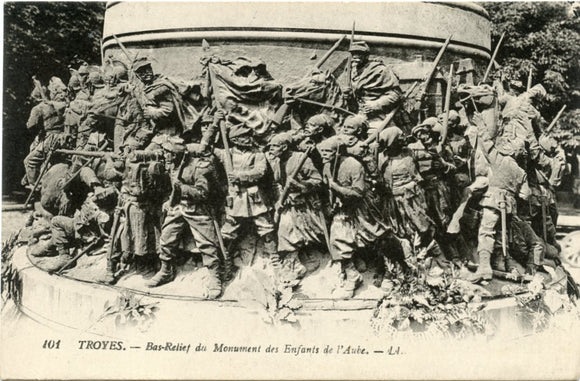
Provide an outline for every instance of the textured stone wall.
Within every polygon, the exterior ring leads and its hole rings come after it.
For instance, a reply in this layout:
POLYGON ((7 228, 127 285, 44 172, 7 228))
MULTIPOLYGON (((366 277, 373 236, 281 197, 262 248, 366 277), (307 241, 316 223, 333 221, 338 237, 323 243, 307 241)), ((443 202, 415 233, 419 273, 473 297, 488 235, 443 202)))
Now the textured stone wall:
MULTIPOLYGON (((410 3, 109 3, 105 19, 103 53, 122 57, 114 39, 113 33, 133 52, 137 51, 154 59, 154 70, 183 79, 195 78, 200 72, 199 58, 209 53, 227 58, 244 55, 264 59, 272 75, 283 82, 294 80, 303 76, 325 52, 344 34, 350 34, 352 23, 356 22, 355 38, 368 41, 374 53, 387 63, 392 64, 404 83, 421 77, 421 62, 431 62, 444 40, 453 33, 453 39, 441 65, 447 66, 454 59, 472 57, 480 67, 489 59, 490 24, 484 9, 469 3, 410 3), (212 45, 209 52, 201 51, 201 39, 205 39, 212 45)), ((348 41, 345 41, 323 68, 336 68, 347 55, 348 41)))

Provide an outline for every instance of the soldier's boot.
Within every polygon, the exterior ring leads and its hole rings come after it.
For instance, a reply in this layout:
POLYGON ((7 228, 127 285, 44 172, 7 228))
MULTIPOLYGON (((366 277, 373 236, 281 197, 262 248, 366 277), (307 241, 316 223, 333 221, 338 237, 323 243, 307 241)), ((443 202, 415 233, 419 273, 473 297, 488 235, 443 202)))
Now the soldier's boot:
POLYGON ((115 275, 116 270, 118 261, 117 261, 109 259, 107 261, 107 266, 106 271, 101 281, 106 284, 112 285, 116 283, 118 279, 115 275))
POLYGON ((298 256, 298 252, 294 251, 287 254, 287 255, 284 261, 295 279, 302 279, 306 274, 307 270, 305 266, 301 262, 298 256))
POLYGON ((208 267, 208 272, 206 290, 205 297, 208 299, 215 299, 219 297, 222 293, 222 283, 221 279, 218 265, 213 265, 210 267, 208 267))
POLYGON ((50 264, 50 268, 46 268, 47 271, 52 272, 57 272, 67 270, 76 267, 76 261, 77 260, 73 261, 74 257, 67 248, 61 247, 57 247, 56 250, 58 255, 55 259, 55 261, 50 264))
POLYGON ((384 270, 381 282, 377 287, 381 288, 384 292, 389 293, 393 290, 394 286, 394 282, 392 281, 393 275, 391 272, 393 265, 391 261, 388 257, 384 256, 383 255, 384 266, 384 270))
POLYGON ((53 257, 59 254, 57 250, 56 251, 56 246, 49 240, 41 241, 34 245, 29 248, 29 254, 34 257, 53 257))
POLYGON ((517 280, 519 275, 521 275, 518 268, 517 263, 509 254, 505 259, 505 263, 506 271, 512 275, 514 279, 512 280, 517 280))
POLYGON ((276 242, 271 234, 269 234, 264 237, 264 251, 269 260, 270 265, 277 276, 282 267, 279 252, 278 254, 276 242))
POLYGON ((170 262, 162 259, 161 263, 161 267, 159 271, 151 278, 146 282, 146 286, 151 288, 160 286, 167 283, 172 282, 175 278, 175 270, 174 265, 170 262))
POLYGON ((353 297, 355 290, 359 287, 362 282, 362 275, 358 271, 354 265, 353 261, 350 259, 346 259, 341 261, 342 272, 346 275, 341 287, 336 289, 333 293, 333 297, 339 299, 349 299, 353 297))
POLYGON ((493 273, 490 262, 491 260, 491 253, 487 251, 482 251, 478 253, 479 255, 479 264, 476 272, 470 276, 469 280, 473 283, 478 283, 482 281, 490 281, 493 277, 493 273))
POLYGON ((450 268, 451 264, 446 258, 438 243, 435 241, 428 253, 429 256, 433 257, 433 262, 437 264, 441 269, 445 270, 450 268))
POLYGON ((152 255, 146 255, 144 256, 136 256, 135 255, 133 264, 136 272, 142 274, 146 274, 154 270, 154 266, 156 257, 152 255))
POLYGON ((493 269, 504 272, 507 272, 506 267, 506 262, 504 257, 500 254, 494 254, 496 255, 492 255, 491 265, 493 269))

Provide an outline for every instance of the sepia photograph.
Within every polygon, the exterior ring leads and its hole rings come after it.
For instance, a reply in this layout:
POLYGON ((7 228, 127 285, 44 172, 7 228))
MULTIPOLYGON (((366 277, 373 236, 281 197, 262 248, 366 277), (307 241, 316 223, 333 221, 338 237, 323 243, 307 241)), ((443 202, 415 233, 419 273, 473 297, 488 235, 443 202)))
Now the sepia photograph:
POLYGON ((378 379, 539 379, 580 380, 580 1, 460 2, 404 1, 397 2, 143 1, 3 2, 2 157, 0 376, 1 380, 378 379))

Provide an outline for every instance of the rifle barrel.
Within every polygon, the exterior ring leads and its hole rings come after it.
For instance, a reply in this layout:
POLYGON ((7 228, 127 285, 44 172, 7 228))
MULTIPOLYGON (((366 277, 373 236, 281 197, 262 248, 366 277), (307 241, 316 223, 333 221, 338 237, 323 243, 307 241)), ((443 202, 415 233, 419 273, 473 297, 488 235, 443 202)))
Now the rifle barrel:
POLYGON ((316 63, 315 68, 320 69, 321 67, 326 61, 334 52, 344 40, 347 36, 348 35, 343 35, 325 54, 320 60, 316 63))
POLYGON ((54 151, 54 152, 58 154, 67 155, 75 155, 79 156, 92 157, 101 158, 110 152, 94 151, 75 150, 65 149, 58 149, 54 151))
POLYGON ((378 139, 379 135, 383 131, 393 118, 396 114, 403 106, 404 101, 415 89, 419 83, 417 80, 405 93, 403 98, 398 106, 386 116, 385 120, 381 124, 372 135, 367 138, 364 142, 365 145, 367 145, 378 139))
POLYGON ((484 83, 486 82, 489 75, 494 62, 502 42, 505 36, 505 32, 503 32, 498 43, 495 48, 494 52, 492 56, 489 64, 486 69, 484 76, 481 82, 479 83, 484 83))
POLYGON ((546 134, 550 132, 554 127, 567 107, 567 105, 564 105, 560 110, 556 116, 552 121, 545 131, 546 134))
POLYGON ((291 184, 292 181, 295 180, 303 166, 313 149, 313 147, 309 147, 303 154, 301 157, 299 162, 296 168, 288 179, 285 185, 281 195, 280 198, 280 203, 282 203, 283 204, 289 192, 291 184))
POLYGON ((433 62, 432 66, 430 70, 426 75, 423 80, 420 96, 418 98, 420 103, 419 106, 419 110, 421 105, 422 101, 426 94, 430 84, 438 65, 442 58, 444 53, 449 45, 453 35, 450 35, 444 43, 440 49, 436 57, 433 62))
POLYGON ((133 62, 135 60, 131 58, 129 53, 125 46, 124 45, 118 38, 115 34, 112 35, 116 42, 127 58, 131 66, 133 62))
POLYGON ((350 115, 354 115, 356 114, 352 112, 343 108, 315 101, 310 100, 304 98, 296 97, 292 99, 294 99, 297 101, 310 104, 316 105, 321 107, 328 108, 339 111, 350 115))
POLYGON ((450 109, 451 91, 454 72, 454 67, 452 63, 450 66, 447 84, 445 99, 445 106, 444 104, 445 112, 443 122, 443 128, 440 145, 442 147, 447 137, 448 131, 448 125, 450 109))

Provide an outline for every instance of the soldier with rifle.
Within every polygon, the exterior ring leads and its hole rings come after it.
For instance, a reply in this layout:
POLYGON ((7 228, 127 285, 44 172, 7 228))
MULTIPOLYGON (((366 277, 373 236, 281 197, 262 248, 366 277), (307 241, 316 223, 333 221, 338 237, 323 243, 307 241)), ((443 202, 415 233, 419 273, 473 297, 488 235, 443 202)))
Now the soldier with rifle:
POLYGON ((115 231, 111 233, 110 253, 105 281, 112 283, 116 282, 121 273, 134 265, 134 269, 139 272, 146 272, 152 269, 158 252, 158 245, 161 226, 161 205, 169 187, 165 168, 163 151, 141 150, 129 151, 122 156, 118 165, 106 166, 105 177, 116 178, 119 172, 123 172, 121 188, 116 212, 119 216, 117 224, 113 224, 115 231))
POLYGON ((438 238, 441 239, 441 234, 445 231, 450 220, 450 192, 445 181, 446 178, 450 177, 454 174, 456 167, 450 162, 449 158, 437 151, 438 139, 438 134, 434 131, 440 127, 436 118, 432 117, 427 119, 412 129, 412 134, 417 140, 407 146, 412 151, 419 168, 419 172, 423 180, 420 184, 424 190, 427 206, 427 213, 436 224, 437 228, 438 238))
POLYGON ((157 133, 166 134, 173 136, 177 136, 181 134, 183 129, 182 123, 179 117, 176 102, 172 93, 173 85, 163 76, 154 74, 150 61, 144 56, 133 61, 131 68, 135 75, 139 80, 130 84, 131 89, 131 94, 136 98, 143 112, 145 119, 149 120, 154 127, 157 133))
POLYGON ((317 170, 321 171, 323 166, 322 160, 316 146, 318 144, 323 140, 335 134, 335 122, 333 118, 326 114, 322 113, 310 117, 303 129, 292 132, 292 140, 293 144, 298 150, 303 152, 312 147, 309 151, 310 153, 310 158, 317 170))
POLYGON ((423 179, 419 171, 419 165, 411 149, 406 146, 403 131, 397 127, 388 127, 379 136, 380 152, 378 164, 385 196, 385 213, 394 235, 403 240, 403 244, 406 266, 414 267, 415 258, 410 258, 410 244, 418 234, 420 240, 419 244, 421 248, 427 248, 427 255, 443 260, 443 254, 436 239, 436 225, 429 215, 424 191, 421 185, 423 179))
POLYGON ((172 189, 170 199, 162 206, 166 212, 162 227, 160 239, 159 256, 161 263, 161 269, 146 283, 148 287, 156 287, 172 281, 175 277, 176 270, 175 265, 176 253, 186 233, 191 233, 196 247, 202 255, 203 265, 208 271, 205 296, 210 299, 214 299, 220 296, 222 292, 222 270, 219 255, 217 234, 210 209, 211 181, 212 172, 216 170, 209 159, 187 155, 185 145, 176 139, 163 145, 167 156, 166 160, 171 160, 171 176, 172 189))
POLYGON ((365 199, 365 192, 368 192, 364 166, 355 158, 340 153, 340 139, 335 136, 325 140, 318 145, 324 164, 323 173, 324 181, 330 192, 330 202, 332 221, 330 227, 330 252, 332 259, 332 266, 337 276, 333 296, 337 298, 353 298, 355 290, 362 284, 362 276, 356 268, 353 261, 353 255, 360 250, 369 249, 383 239, 388 233, 387 227, 374 217, 365 199))
POLYGON ((43 101, 34 107, 31 111, 27 124, 27 129, 37 131, 39 139, 38 142, 24 160, 24 165, 26 173, 26 183, 32 188, 38 181, 42 165, 47 166, 51 164, 45 162, 51 151, 67 144, 67 137, 63 134, 64 126, 64 113, 66 105, 66 88, 62 82, 53 77, 48 87, 49 92, 49 96, 46 96, 39 81, 34 78, 35 86, 42 95, 43 101))
POLYGON ((323 246, 325 238, 326 223, 318 193, 322 185, 322 177, 320 173, 314 166, 309 156, 312 147, 303 152, 293 152, 290 148, 292 137, 290 133, 281 133, 271 137, 267 157, 274 174, 274 179, 280 190, 278 200, 275 206, 275 220, 278 224, 278 251, 282 258, 282 272, 279 276, 287 282, 295 282, 304 276, 307 270, 300 261, 298 253, 307 247, 314 245, 323 246))
POLYGON ((75 211, 73 216, 55 216, 51 218, 50 225, 51 233, 49 238, 38 243, 30 248, 29 255, 36 257, 50 257, 57 256, 56 260, 51 262, 51 268, 47 269, 49 271, 61 271, 76 266, 75 253, 71 253, 71 249, 79 249, 86 245, 103 239, 105 234, 106 226, 109 221, 110 217, 104 210, 111 201, 110 197, 103 194, 91 194, 85 201, 80 208, 75 211))
MULTIPOLYGON (((214 148, 213 153, 225 168, 228 181, 228 194, 226 198, 225 221, 221 230, 225 245, 228 249, 238 237, 242 226, 254 226, 259 237, 264 241, 264 253, 275 273, 280 269, 280 258, 277 251, 275 229, 272 216, 273 205, 267 195, 272 186, 266 182, 268 171, 267 161, 264 154, 256 144, 252 135, 252 130, 242 124, 232 126, 226 132, 225 121, 221 120, 219 124, 224 149, 214 148)), ((189 152, 199 152, 199 144, 191 144, 187 145, 189 152)))
POLYGON ((485 280, 490 281, 493 276, 490 262, 494 249, 496 232, 501 229, 501 241, 503 258, 507 261, 509 257, 508 248, 509 217, 517 212, 516 198, 527 199, 530 195, 530 190, 527 181, 527 176, 524 169, 526 150, 523 140, 509 136, 500 136, 494 144, 489 133, 483 128, 478 130, 482 147, 490 165, 489 180, 489 187, 481 202, 483 213, 478 235, 478 248, 479 264, 476 273, 471 275, 470 280, 475 283, 485 280))
POLYGON ((362 41, 356 41, 351 43, 349 50, 352 56, 351 63, 352 65, 350 82, 344 93, 345 98, 351 110, 366 115, 369 125, 369 135, 378 127, 385 118, 388 113, 392 110, 401 102, 403 94, 399 86, 399 80, 390 67, 384 65, 382 61, 370 59, 370 49, 366 42, 362 41))

